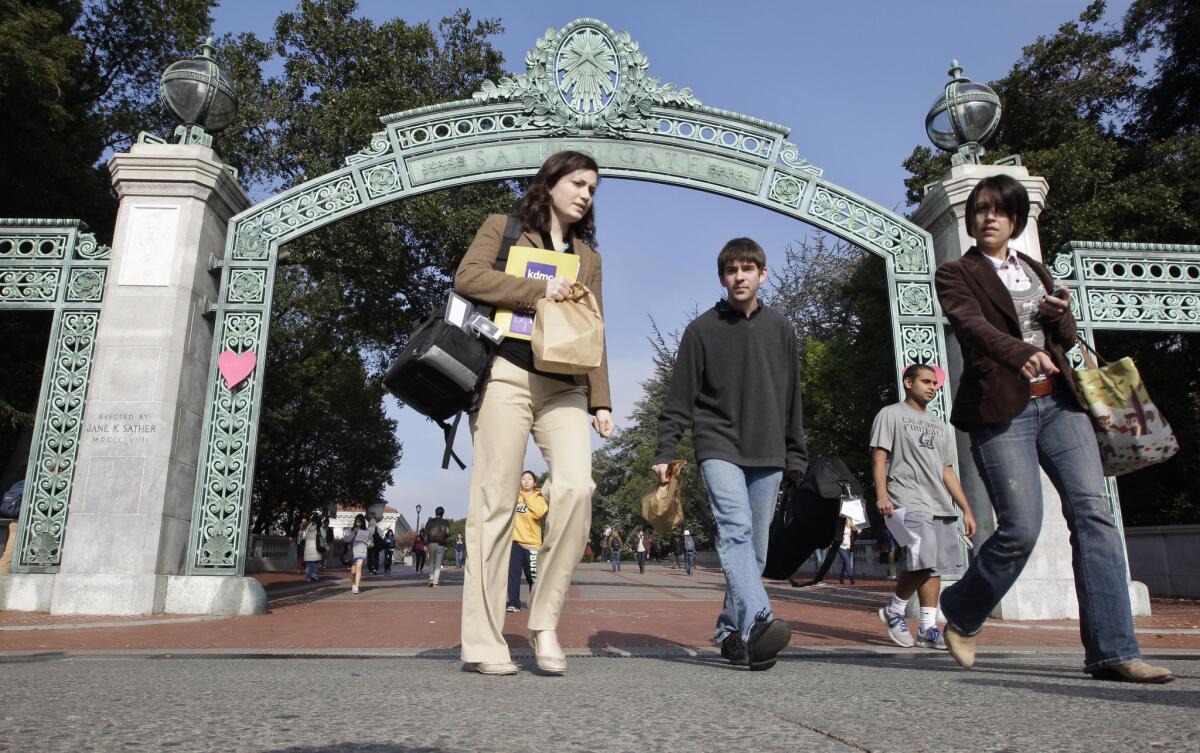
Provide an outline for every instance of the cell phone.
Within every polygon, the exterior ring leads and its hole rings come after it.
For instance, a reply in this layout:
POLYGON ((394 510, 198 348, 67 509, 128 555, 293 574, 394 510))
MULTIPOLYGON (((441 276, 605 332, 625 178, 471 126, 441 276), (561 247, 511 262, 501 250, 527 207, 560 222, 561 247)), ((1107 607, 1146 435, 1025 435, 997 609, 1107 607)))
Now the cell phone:
POLYGON ((1057 287, 1050 295, 1058 298, 1064 300, 1067 298, 1068 292, 1066 288, 1062 287, 1057 287))

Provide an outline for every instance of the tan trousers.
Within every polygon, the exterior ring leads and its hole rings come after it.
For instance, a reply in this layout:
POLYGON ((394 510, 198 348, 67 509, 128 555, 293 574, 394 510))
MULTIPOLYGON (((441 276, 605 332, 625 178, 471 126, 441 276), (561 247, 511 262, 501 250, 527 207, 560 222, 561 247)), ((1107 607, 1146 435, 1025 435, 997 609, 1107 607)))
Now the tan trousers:
POLYGON ((473 462, 465 535, 467 550, 461 624, 462 658, 464 662, 507 661, 511 658, 503 635, 509 561, 514 527, 514 514, 527 441, 531 432, 549 467, 549 510, 545 518, 545 534, 539 553, 538 583, 531 593, 529 630, 555 630, 576 563, 581 559, 591 522, 591 499, 594 488, 591 472, 591 448, 585 388, 527 372, 501 358, 496 358, 477 413, 472 416, 473 462))

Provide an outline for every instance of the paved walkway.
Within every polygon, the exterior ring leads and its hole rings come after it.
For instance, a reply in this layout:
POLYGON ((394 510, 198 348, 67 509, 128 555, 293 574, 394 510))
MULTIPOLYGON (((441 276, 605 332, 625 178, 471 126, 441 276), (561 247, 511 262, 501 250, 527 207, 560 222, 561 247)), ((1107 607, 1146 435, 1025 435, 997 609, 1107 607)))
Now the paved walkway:
MULTIPOLYGON (((0 612, 0 644, 6 650, 342 650, 453 649, 458 643, 462 573, 452 569, 444 571, 441 588, 431 589, 409 568, 397 568, 391 575, 365 578, 360 595, 349 592, 346 570, 327 571, 319 584, 305 584, 299 574, 275 573, 258 575, 268 589, 270 613, 261 617, 213 618, 164 615, 132 618, 53 616, 42 613, 0 612)), ((648 648, 709 649, 712 627, 720 607, 725 582, 719 570, 699 569, 691 577, 664 564, 652 563, 643 576, 633 564, 614 574, 607 565, 583 565, 577 570, 558 629, 563 646, 581 652, 648 648)), ((885 580, 860 580, 856 586, 827 585, 800 589, 768 581, 776 614, 792 624, 792 649, 854 648, 875 651, 896 648, 887 638, 874 612, 892 590, 885 580)), ((1153 617, 1137 619, 1139 639, 1144 650, 1185 650, 1200 653, 1200 604, 1158 601, 1153 617)), ((1020 622, 993 620, 980 638, 981 650, 1046 648, 1079 649, 1078 626, 1074 621, 1020 622)), ((526 647, 526 611, 507 615, 505 634, 514 648, 526 647)))
POLYGON ((269 615, 228 619, 164 616, 149 618, 86 618, 0 612, 0 751, 268 751, 274 753, 407 752, 701 753, 726 750, 951 753, 1200 751, 1200 605, 1157 602, 1155 617, 1137 620, 1145 654, 1172 667, 1180 679, 1166 686, 1133 686, 1093 680, 1079 671, 1082 657, 1076 623, 992 622, 983 635, 977 669, 963 672, 944 652, 897 648, 887 640, 874 612, 891 590, 883 580, 800 589, 769 585, 778 614, 792 623, 792 642, 772 671, 750 673, 725 663, 708 641, 724 588, 720 572, 702 569, 691 577, 657 564, 641 576, 633 566, 616 575, 598 564, 579 568, 559 628, 570 659, 566 677, 536 674, 524 634, 525 613, 508 615, 505 631, 522 672, 512 677, 485 677, 462 669, 457 650, 462 573, 448 570, 438 590, 410 571, 367 580, 362 594, 350 594, 343 571, 329 573, 313 587, 294 574, 261 575, 271 599, 269 615))

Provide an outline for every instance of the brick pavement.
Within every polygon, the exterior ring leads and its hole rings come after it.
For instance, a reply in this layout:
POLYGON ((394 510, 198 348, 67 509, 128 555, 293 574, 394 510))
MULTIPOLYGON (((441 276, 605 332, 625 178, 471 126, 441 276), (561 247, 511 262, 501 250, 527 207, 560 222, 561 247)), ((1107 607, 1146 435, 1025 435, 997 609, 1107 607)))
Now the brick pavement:
MULTIPOLYGON (((462 573, 452 569, 444 571, 441 588, 426 588, 424 577, 402 567, 391 575, 364 579, 362 594, 350 594, 345 570, 325 571, 319 584, 304 584, 302 576, 291 573, 260 574, 269 598, 270 612, 260 617, 212 618, 159 615, 151 617, 100 617, 54 616, 43 613, 0 612, 0 649, 22 651, 107 650, 188 650, 453 649, 458 640, 462 573)), ((711 628, 720 608, 724 584, 720 570, 700 569, 691 577, 664 564, 651 564, 642 576, 632 564, 613 574, 607 565, 583 565, 577 571, 559 626, 560 639, 567 649, 600 651, 652 647, 698 648, 710 646, 711 628)), ((885 580, 860 580, 856 586, 827 585, 800 589, 767 581, 777 615, 791 622, 793 648, 856 648, 875 650, 893 649, 874 612, 892 590, 885 580)), ((1136 620, 1142 648, 1200 650, 1200 606, 1197 602, 1157 601, 1154 616, 1136 620)), ((993 620, 980 638, 981 650, 1008 648, 1079 648, 1078 627, 1074 621, 1018 622, 993 620)), ((508 614, 505 633, 514 649, 526 648, 526 613, 508 614)))

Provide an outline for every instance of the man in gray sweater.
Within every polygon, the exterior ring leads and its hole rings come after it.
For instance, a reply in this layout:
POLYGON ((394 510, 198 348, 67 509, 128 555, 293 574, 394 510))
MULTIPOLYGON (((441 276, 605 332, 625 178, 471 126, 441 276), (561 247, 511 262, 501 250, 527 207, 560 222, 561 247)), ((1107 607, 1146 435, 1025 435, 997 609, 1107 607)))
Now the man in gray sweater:
POLYGON ((794 329, 784 316, 762 304, 757 293, 768 272, 762 247, 747 237, 728 242, 718 256, 717 270, 728 296, 689 324, 682 337, 669 390, 659 416, 657 449, 652 470, 666 484, 668 463, 675 458, 682 431, 692 426, 696 453, 718 529, 717 551, 728 583, 723 610, 717 621, 714 637, 726 659, 754 670, 768 670, 791 638, 788 623, 773 618, 770 602, 761 581, 770 527, 783 474, 800 478, 809 465, 803 431, 798 349, 794 329))

